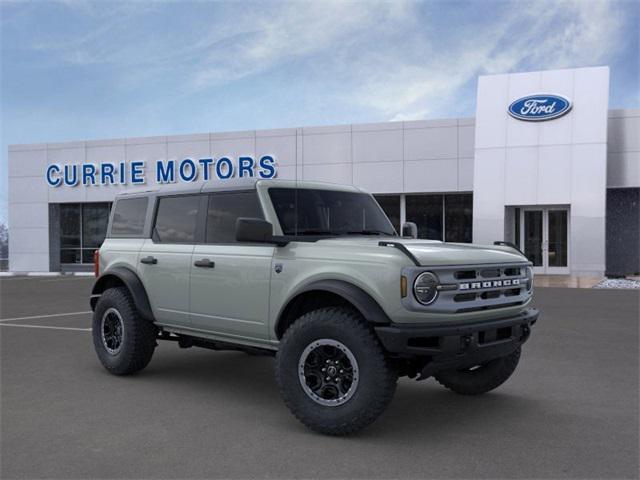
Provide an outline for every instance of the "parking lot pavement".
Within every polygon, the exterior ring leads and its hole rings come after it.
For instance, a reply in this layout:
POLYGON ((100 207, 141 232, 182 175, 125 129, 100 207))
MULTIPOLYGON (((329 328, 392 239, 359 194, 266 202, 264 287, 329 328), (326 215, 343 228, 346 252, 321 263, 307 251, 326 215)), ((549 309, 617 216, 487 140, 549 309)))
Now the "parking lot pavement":
POLYGON ((114 377, 104 371, 92 350, 87 298, 92 279, 0 279, 1 408, 1 478, 426 478, 430 477, 535 478, 638 478, 638 332, 640 296, 637 291, 601 291, 577 289, 537 289, 536 304, 543 312, 514 376, 502 388, 481 397, 459 397, 429 380, 420 383, 403 378, 389 410, 371 427, 353 438, 329 438, 309 432, 290 415, 277 394, 271 358, 195 349, 180 350, 175 344, 161 343, 149 367, 136 377, 114 377), (41 316, 73 312, 67 316, 41 316))

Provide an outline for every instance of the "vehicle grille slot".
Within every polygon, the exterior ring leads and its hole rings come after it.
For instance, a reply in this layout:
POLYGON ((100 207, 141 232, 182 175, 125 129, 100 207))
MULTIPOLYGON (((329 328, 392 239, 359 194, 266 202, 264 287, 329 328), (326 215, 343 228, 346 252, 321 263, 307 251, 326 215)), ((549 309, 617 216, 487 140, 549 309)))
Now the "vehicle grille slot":
POLYGON ((500 269, 486 269, 480 271, 480 275, 485 278, 492 278, 499 277, 500 275, 500 269))
POLYGON ((454 301, 457 302, 463 302, 472 301, 476 300, 476 294, 474 293, 467 293, 463 294, 458 294, 454 296, 454 301))
POLYGON ((498 308, 502 308, 521 305, 524 303, 522 302, 512 302, 508 303, 493 305, 489 305, 476 307, 464 308, 457 309, 455 313, 463 313, 477 311, 484 311, 498 308))
POLYGON ((467 270, 463 271, 459 271, 455 272, 454 277, 459 280, 463 280, 474 279, 476 278, 476 271, 474 270, 467 270))
POLYGON ((518 268, 506 268, 504 271, 504 275, 507 276, 517 276, 521 275, 521 270, 518 266, 518 268))
POLYGON ((520 294, 521 290, 520 288, 516 288, 512 289, 506 290, 505 289, 504 294, 507 297, 513 296, 517 296, 520 294))
POLYGON ((500 298, 500 291, 498 290, 494 290, 496 291, 490 291, 484 292, 481 294, 481 298, 485 300, 490 299, 500 298))

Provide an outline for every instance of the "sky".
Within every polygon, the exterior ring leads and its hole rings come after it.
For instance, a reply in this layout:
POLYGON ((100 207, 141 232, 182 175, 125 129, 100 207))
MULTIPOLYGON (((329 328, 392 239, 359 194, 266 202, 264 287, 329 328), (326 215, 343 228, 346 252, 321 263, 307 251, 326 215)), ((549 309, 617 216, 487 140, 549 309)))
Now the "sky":
POLYGON ((1 55, 1 98, 0 223, 7 220, 7 147, 13 144, 337 124, 474 116, 478 75, 602 65, 611 67, 610 108, 638 108, 640 104, 639 31, 640 1, 489 1, 297 2, 151 1, 122 2, 66 0, 62 1, 0 1, 1 55))

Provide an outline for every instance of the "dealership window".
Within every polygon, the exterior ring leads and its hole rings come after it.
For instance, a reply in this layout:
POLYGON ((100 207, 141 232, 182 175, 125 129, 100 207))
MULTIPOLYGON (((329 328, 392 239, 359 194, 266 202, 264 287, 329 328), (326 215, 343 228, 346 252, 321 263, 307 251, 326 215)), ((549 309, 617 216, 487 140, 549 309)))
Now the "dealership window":
POLYGON ((447 241, 452 242, 470 243, 472 239, 472 194, 424 194, 406 195, 406 221, 415 223, 418 227, 418 238, 447 241))
POLYGON ((419 195, 406 195, 406 217, 407 221, 416 223, 418 230, 418 238, 438 240, 443 240, 443 225, 444 221, 443 214, 443 195, 439 194, 423 194, 419 195))
POLYGON ((84 204, 60 204, 60 262, 65 264, 93 263, 93 252, 100 247, 106 235, 111 203, 88 203, 84 204))
POLYGON ((445 241, 449 242, 472 243, 472 224, 473 198, 472 194, 446 194, 444 197, 444 209, 445 241))
POLYGON ((400 195, 375 195, 376 199, 398 233, 400 233, 400 195))

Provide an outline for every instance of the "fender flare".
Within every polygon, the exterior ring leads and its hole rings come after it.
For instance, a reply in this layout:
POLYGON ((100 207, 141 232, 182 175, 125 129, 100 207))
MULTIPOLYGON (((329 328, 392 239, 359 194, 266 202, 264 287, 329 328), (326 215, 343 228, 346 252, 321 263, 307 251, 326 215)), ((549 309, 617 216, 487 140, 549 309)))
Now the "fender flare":
POLYGON ((280 310, 275 327, 275 331, 278 332, 281 324, 286 317, 289 309, 300 295, 312 291, 322 291, 332 293, 341 297, 355 307, 362 315, 366 321, 377 324, 388 324, 392 322, 387 315, 377 302, 366 292, 361 288, 348 282, 340 280, 320 280, 311 283, 295 291, 287 300, 284 307, 280 310))
POLYGON ((151 322, 155 321, 151 308, 147 293, 142 282, 136 273, 132 270, 126 267, 118 266, 104 272, 96 281, 92 290, 90 303, 92 310, 95 310, 95 306, 101 294, 106 290, 113 280, 117 280, 125 285, 131 294, 136 308, 142 318, 151 322))

